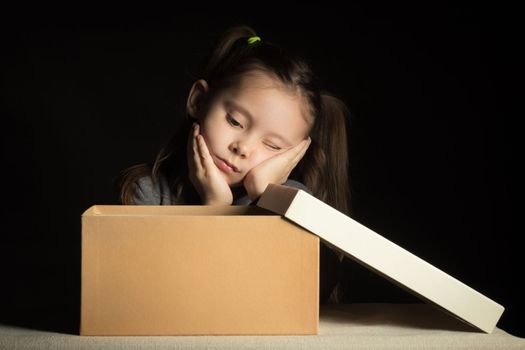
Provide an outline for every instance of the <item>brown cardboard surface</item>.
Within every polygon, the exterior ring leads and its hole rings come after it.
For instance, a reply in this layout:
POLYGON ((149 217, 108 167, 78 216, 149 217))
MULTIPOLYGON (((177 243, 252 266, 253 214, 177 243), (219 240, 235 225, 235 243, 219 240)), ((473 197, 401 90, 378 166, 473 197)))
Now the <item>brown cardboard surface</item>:
POLYGON ((214 335, 317 334, 319 317, 319 238, 276 214, 254 206, 92 206, 82 216, 81 335, 214 335))

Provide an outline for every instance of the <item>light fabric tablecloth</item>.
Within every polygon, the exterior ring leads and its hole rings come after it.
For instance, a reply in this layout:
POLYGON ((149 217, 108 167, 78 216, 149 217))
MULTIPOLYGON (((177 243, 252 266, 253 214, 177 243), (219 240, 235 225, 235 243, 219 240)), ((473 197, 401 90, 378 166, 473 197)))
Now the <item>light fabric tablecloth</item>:
POLYGON ((0 325, 0 349, 180 349, 477 349, 525 349, 525 339, 511 335, 501 329, 497 328, 489 335, 476 330, 430 305, 424 304, 400 304, 374 303, 372 304, 334 304, 322 305, 320 309, 319 335, 302 336, 168 336, 80 336, 76 334, 67 334, 23 328, 4 324, 0 325))

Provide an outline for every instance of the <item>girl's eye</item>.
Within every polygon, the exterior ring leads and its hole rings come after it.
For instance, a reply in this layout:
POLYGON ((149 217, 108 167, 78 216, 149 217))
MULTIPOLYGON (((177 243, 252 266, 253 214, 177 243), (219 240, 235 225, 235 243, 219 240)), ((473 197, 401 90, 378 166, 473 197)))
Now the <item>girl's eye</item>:
POLYGON ((240 126, 242 127, 240 123, 239 123, 233 118, 229 115, 227 115, 227 118, 230 124, 232 124, 234 126, 240 126))
POLYGON ((279 147, 274 146, 267 144, 270 148, 277 151, 281 150, 281 148, 279 147))

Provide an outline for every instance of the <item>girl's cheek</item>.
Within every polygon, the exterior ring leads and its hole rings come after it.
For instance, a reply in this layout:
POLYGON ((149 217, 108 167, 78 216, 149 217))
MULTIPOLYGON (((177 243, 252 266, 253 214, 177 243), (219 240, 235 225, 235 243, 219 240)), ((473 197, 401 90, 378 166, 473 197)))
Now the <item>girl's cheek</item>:
POLYGON ((266 152, 262 151, 253 159, 252 160, 252 165, 251 163, 252 168, 262 163, 268 159, 271 158, 272 155, 266 152))
POLYGON ((278 155, 280 153, 278 152, 272 151, 267 148, 265 146, 260 147, 262 148, 261 152, 259 154, 259 161, 262 162, 274 157, 278 155))

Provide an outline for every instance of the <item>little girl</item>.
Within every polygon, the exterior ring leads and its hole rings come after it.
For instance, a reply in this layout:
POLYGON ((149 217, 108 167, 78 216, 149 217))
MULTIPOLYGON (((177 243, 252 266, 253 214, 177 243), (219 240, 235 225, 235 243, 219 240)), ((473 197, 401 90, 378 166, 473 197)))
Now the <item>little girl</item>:
MULTIPOLYGON (((318 79, 304 60, 280 47, 260 38, 251 27, 243 25, 228 29, 221 35, 201 68, 198 79, 191 85, 186 104, 186 117, 183 124, 159 153, 153 162, 133 166, 123 171, 117 180, 121 204, 154 205, 196 204, 211 205, 254 205, 269 183, 281 184, 302 189, 349 216, 349 201, 348 166, 346 124, 349 113, 344 103, 337 98, 321 90, 318 79)), ((320 302, 337 302, 337 285, 341 255, 321 243, 320 302)))

